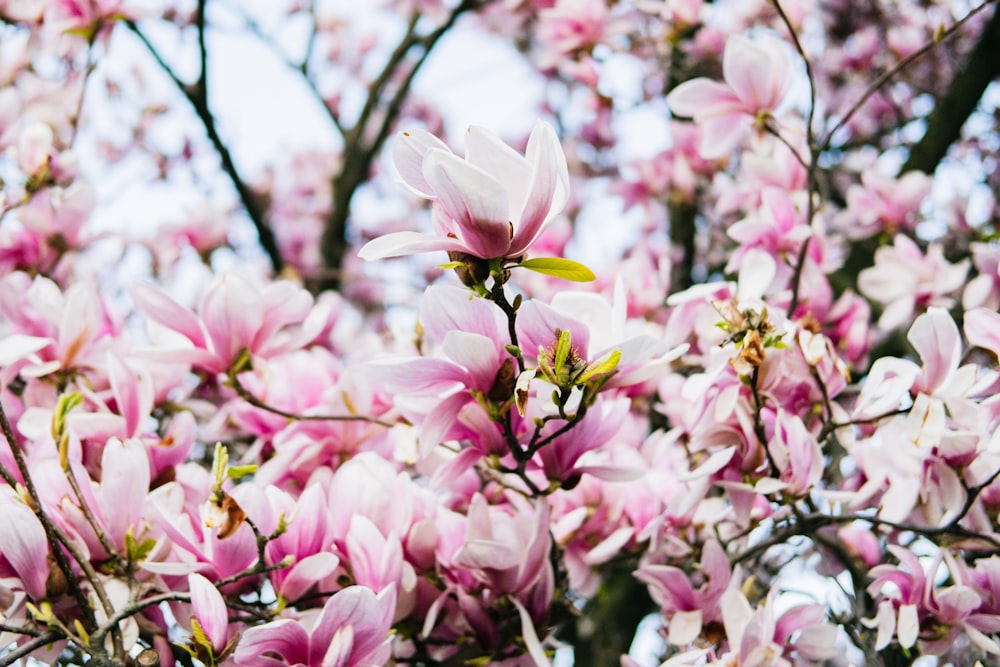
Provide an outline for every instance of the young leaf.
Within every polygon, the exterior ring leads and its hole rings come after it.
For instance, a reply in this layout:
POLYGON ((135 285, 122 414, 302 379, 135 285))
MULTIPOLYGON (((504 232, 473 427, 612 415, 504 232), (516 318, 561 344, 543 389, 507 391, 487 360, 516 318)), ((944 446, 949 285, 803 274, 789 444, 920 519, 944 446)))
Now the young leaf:
POLYGON ((555 277, 575 282, 588 282, 596 279, 596 275, 586 266, 574 261, 562 258, 536 258, 523 261, 517 266, 555 277))
POLYGON ((258 466, 254 464, 238 466, 232 466, 228 467, 226 474, 229 479, 240 479, 257 471, 258 466))

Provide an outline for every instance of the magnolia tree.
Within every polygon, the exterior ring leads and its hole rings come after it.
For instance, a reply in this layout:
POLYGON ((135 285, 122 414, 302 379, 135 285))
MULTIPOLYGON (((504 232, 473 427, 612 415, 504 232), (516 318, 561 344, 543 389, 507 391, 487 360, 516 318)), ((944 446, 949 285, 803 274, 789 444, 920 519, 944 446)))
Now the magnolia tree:
POLYGON ((1000 654, 1000 313, 1000 252, 996 206, 1000 16, 993 2, 801 0, 388 0, 362 7, 306 0, 248 6, 236 1, 0 0, 0 664, 111 665, 736 665, 993 665, 1000 654), (278 151, 249 167, 246 146, 264 142, 231 130, 242 109, 215 89, 227 39, 268 49, 335 138, 328 147, 278 151), (534 82, 518 101, 536 110, 521 135, 501 136, 465 117, 456 133, 435 100, 414 92, 440 44, 465 34, 466 43, 503 45, 534 82), (108 221, 122 193, 135 191, 126 226, 108 221), (657 641, 651 653, 629 652, 634 637, 657 641), (184 191, 185 210, 157 204, 184 191))

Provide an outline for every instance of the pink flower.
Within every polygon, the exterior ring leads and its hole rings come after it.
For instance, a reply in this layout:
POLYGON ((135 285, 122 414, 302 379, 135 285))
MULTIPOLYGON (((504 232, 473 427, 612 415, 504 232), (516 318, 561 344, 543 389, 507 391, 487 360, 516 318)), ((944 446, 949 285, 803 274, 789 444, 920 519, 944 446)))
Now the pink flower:
POLYGON ((542 65, 547 67, 574 53, 591 48, 601 40, 608 11, 608 6, 605 0, 559 0, 553 8, 542 10, 539 14, 539 24, 537 30, 537 36, 548 52, 544 58, 542 65))
POLYGON ((922 173, 913 170, 897 179, 881 175, 869 169, 862 174, 861 183, 850 186, 847 192, 848 209, 842 215, 841 226, 846 236, 851 239, 864 239, 883 231, 891 233, 902 230, 912 230, 919 219, 919 207, 930 192, 933 179, 922 173))
POLYGON ((758 44, 740 35, 732 35, 727 42, 723 59, 724 84, 700 77, 680 84, 666 98, 673 114, 693 118, 702 128, 701 154, 706 157, 721 157, 735 146, 746 126, 748 117, 755 120, 771 114, 781 105, 791 81, 791 61, 784 42, 774 38, 764 39, 758 44))
POLYGON ((823 454, 817 439, 808 431, 800 416, 779 409, 774 426, 774 434, 769 443, 769 449, 780 472, 780 479, 786 486, 784 491, 797 496, 805 496, 819 480, 823 472, 823 454))
POLYGON ((373 362, 368 366, 390 391, 400 392, 403 413, 419 426, 420 454, 425 457, 444 438, 466 405, 480 398, 503 403, 513 394, 514 360, 503 344, 509 338, 499 310, 483 299, 469 300, 467 290, 446 286, 428 288, 421 306, 421 322, 428 339, 438 343, 445 358, 390 359, 373 362))
POLYGON ((263 286, 258 286, 235 270, 219 276, 203 296, 196 315, 175 301, 161 289, 150 284, 136 284, 131 291, 138 309, 155 322, 187 339, 187 346, 179 349, 161 349, 157 351, 175 363, 186 362, 210 372, 225 372, 244 350, 255 357, 265 359, 305 346, 321 333, 327 321, 330 308, 325 304, 315 304, 309 293, 289 282, 279 281, 263 286))
POLYGON ((433 218, 439 234, 433 235, 407 231, 388 234, 367 243, 358 254, 362 259, 370 260, 438 250, 461 253, 484 259, 517 258, 523 256, 551 221, 560 213, 568 198, 569 178, 566 161, 554 129, 540 121, 530 135, 525 156, 520 155, 485 129, 471 127, 466 136, 466 158, 462 159, 452 153, 445 144, 422 129, 401 133, 394 146, 393 157, 404 183, 416 194, 433 202, 433 218))
POLYGON ((731 576, 730 564, 724 549, 716 540, 710 540, 703 546, 700 571, 703 580, 697 590, 692 584, 690 575, 677 567, 655 564, 643 565, 634 575, 649 586, 650 595, 659 605, 663 614, 667 619, 667 641, 674 646, 684 646, 694 641, 707 623, 721 620, 720 601, 730 582, 731 576))
POLYGON ((113 20, 117 17, 123 15, 122 0, 53 0, 50 4, 46 18, 63 30, 85 32, 93 31, 100 27, 102 23, 113 20))
POLYGON ((892 245, 880 247, 875 253, 875 265, 858 272, 858 285, 861 293, 873 300, 883 304, 884 310, 878 322, 880 328, 888 330, 905 324, 918 308, 933 306, 949 307, 956 301, 951 295, 964 285, 969 267, 968 258, 952 265, 946 258, 942 247, 938 244, 930 244, 925 255, 913 240, 902 234, 897 234, 892 245))
POLYGON ((551 543, 549 532, 549 507, 543 502, 532 505, 511 494, 512 507, 490 506, 482 495, 478 493, 472 498, 468 512, 464 543, 453 556, 455 565, 471 570, 478 579, 500 593, 523 593, 543 576, 544 570, 550 566, 547 559, 551 543))
POLYGON ((290 665, 309 667, 355 667, 386 664, 390 657, 389 632, 395 607, 395 590, 390 586, 378 594, 364 586, 352 586, 342 590, 330 597, 317 618, 312 623, 309 617, 296 620, 285 618, 247 630, 235 652, 235 664, 256 667, 290 665))
POLYGON ((760 607, 753 609, 735 584, 727 589, 721 599, 722 616, 730 651, 720 660, 709 665, 740 665, 744 667, 792 667, 792 655, 808 664, 815 664, 834 657, 836 653, 837 628, 825 621, 826 609, 824 605, 814 604, 799 605, 790 608, 779 616, 775 612, 777 589, 773 588, 760 607))

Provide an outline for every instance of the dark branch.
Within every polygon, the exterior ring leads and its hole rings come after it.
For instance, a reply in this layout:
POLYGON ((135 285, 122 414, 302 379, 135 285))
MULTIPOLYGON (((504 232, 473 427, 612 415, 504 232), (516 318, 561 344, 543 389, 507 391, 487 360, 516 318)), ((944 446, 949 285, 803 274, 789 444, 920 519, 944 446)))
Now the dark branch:
POLYGON ((929 174, 933 173, 951 145, 960 137, 962 127, 975 109, 989 84, 1000 75, 1000 11, 994 9, 994 14, 985 28, 964 67, 960 70, 947 91, 937 101, 933 110, 926 120, 926 131, 922 138, 912 147, 908 158, 902 167, 900 173, 914 170, 929 174))
POLYGON ((381 149, 409 91, 414 78, 438 41, 466 11, 478 9, 491 0, 463 0, 440 27, 424 36, 417 34, 418 16, 412 17, 405 36, 389 57, 383 69, 369 87, 368 96, 356 123, 343 134, 345 142, 341 169, 333 180, 333 200, 331 210, 325 222, 321 243, 326 278, 320 282, 320 289, 338 289, 341 283, 343 258, 348 247, 347 232, 351 201, 355 192, 367 179, 374 159, 381 149), (398 71, 410 60, 409 68, 401 78, 398 71), (394 80, 398 80, 397 88, 390 93, 390 86, 394 80), (407 58, 412 51, 417 55, 407 58))
POLYGON ((197 19, 199 51, 201 68, 197 82, 192 85, 186 84, 166 61, 134 21, 126 19, 125 23, 144 45, 159 66, 168 76, 191 105, 202 124, 208 138, 219 157, 223 170, 229 178, 246 212, 257 232, 260 245, 268 256, 275 274, 285 267, 273 232, 267 222, 267 212, 257 196, 241 177, 227 146, 218 133, 215 119, 208 105, 207 73, 207 49, 205 43, 204 11, 207 0, 199 3, 197 19))

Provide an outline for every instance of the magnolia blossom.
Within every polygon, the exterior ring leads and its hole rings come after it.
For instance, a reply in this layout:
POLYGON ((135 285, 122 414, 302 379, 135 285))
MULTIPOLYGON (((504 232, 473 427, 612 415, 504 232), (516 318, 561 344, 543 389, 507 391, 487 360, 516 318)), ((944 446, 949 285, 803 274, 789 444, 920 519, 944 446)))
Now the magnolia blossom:
POLYGON ((433 202, 433 216, 438 236, 409 231, 392 233, 369 242, 358 252, 361 258, 370 260, 438 250, 445 250, 484 259, 517 258, 522 257, 568 201, 569 178, 566 160, 554 129, 540 121, 529 136, 525 157, 519 154, 483 128, 473 127, 466 133, 466 159, 457 156, 441 141, 422 129, 400 133, 393 150, 393 157, 404 183, 415 194, 433 202))
POLYGON ((888 331, 907 322, 917 309, 933 306, 950 307, 956 300, 951 295, 964 285, 970 262, 966 259, 953 264, 946 259, 943 248, 937 244, 931 244, 925 254, 913 240, 899 233, 894 239, 893 245, 880 247, 875 254, 875 265, 858 272, 858 287, 864 295, 885 305, 878 326, 888 331))
POLYGON ((178 303, 160 288, 149 284, 136 284, 131 291, 138 308, 151 320, 180 336, 181 345, 172 350, 160 349, 175 361, 184 360, 200 368, 214 372, 225 372, 244 351, 257 358, 265 358, 305 346, 321 332, 326 323, 330 310, 327 304, 315 304, 309 293, 289 282, 275 282, 261 287, 236 270, 218 276, 202 297, 197 315, 178 303))
POLYGON ((236 664, 254 667, 291 665, 306 667, 356 667, 386 664, 390 656, 388 637, 395 606, 395 590, 390 586, 378 594, 364 586, 351 586, 331 596, 318 616, 301 619, 285 618, 247 630, 242 638, 234 656, 236 664))
POLYGON ((721 157, 735 146, 746 128, 748 120, 756 120, 777 110, 784 99, 792 78, 791 62, 786 45, 778 39, 768 38, 757 43, 741 35, 732 35, 727 42, 723 58, 724 84, 705 78, 697 78, 680 84, 666 98, 673 114, 693 118, 702 128, 701 154, 706 157, 721 157))

